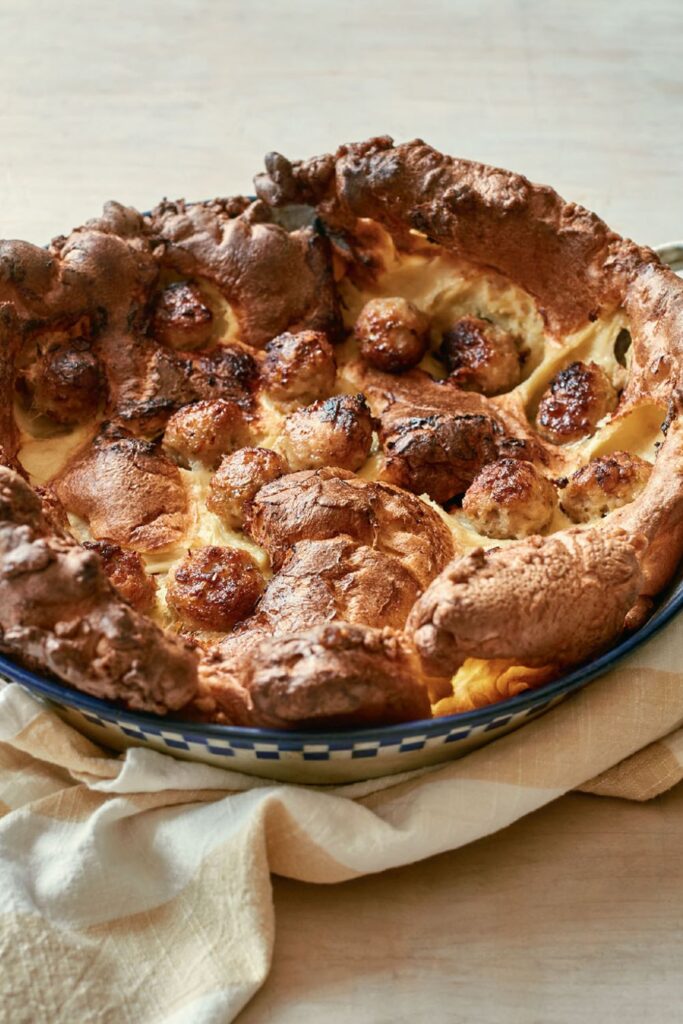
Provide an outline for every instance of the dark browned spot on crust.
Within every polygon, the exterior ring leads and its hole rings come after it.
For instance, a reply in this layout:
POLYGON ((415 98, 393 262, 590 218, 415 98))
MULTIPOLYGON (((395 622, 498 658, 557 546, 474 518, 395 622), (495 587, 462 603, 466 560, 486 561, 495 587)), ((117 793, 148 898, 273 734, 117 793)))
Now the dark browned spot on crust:
POLYGON ((499 457, 536 463, 547 464, 547 454, 541 443, 533 438, 521 438, 504 436, 496 440, 496 446, 499 457))
POLYGON ((252 500, 264 485, 277 479, 287 472, 287 466, 282 456, 272 450, 263 448, 243 447, 234 453, 224 456, 218 469, 211 479, 207 501, 207 507, 221 518, 228 526, 235 527, 241 525, 244 515, 244 505, 252 500))
POLYGON ((253 610, 264 588, 263 577, 249 554, 243 550, 214 546, 207 546, 188 553, 170 575, 167 591, 167 603, 189 627, 228 631, 238 622, 246 618, 253 610))
POLYGON ((542 436, 556 444, 568 443, 591 434, 600 420, 615 409, 617 404, 617 394, 604 370, 594 362, 586 363, 575 361, 558 373, 551 382, 540 403, 537 416, 538 429, 542 436))
POLYGON ((211 334, 214 315, 206 304, 199 288, 188 282, 180 282, 169 285, 158 296, 155 304, 151 327, 151 332, 158 341, 175 349, 194 349, 207 342, 211 334))
POLYGON ((304 331, 295 334, 287 332, 275 338, 266 345, 266 354, 262 369, 262 378, 265 389, 277 400, 307 403, 326 396, 333 390, 336 373, 336 362, 333 349, 323 332, 304 331))
POLYGON ((429 339, 429 321, 426 315, 405 299, 399 297, 371 299, 363 308, 355 324, 354 332, 360 343, 361 356, 374 368, 390 373, 400 373, 417 365, 427 350, 429 339))
POLYGON ((465 390, 475 391, 488 396, 500 394, 513 388, 520 382, 521 368, 520 356, 514 340, 510 334, 486 320, 471 316, 462 318, 444 332, 438 354, 449 373, 449 380, 465 390))
POLYGON ((156 581, 146 573, 141 557, 137 552, 123 550, 120 546, 105 540, 84 542, 84 547, 97 553, 102 561, 103 567, 112 584, 125 600, 140 612, 149 612, 154 604, 156 592, 156 581))
POLYGON ((443 503, 464 492, 482 467, 488 462, 496 458, 495 436, 496 432, 494 421, 483 415, 456 415, 442 414, 396 421, 389 429, 379 432, 385 456, 385 466, 381 478, 417 494, 427 493, 434 501, 443 503))

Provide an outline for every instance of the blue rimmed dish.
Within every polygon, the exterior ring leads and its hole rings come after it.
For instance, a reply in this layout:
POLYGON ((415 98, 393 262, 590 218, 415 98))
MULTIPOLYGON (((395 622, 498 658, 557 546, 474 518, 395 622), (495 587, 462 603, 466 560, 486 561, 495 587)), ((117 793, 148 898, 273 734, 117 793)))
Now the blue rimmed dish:
MULTIPOLYGON (((72 689, 55 679, 33 672, 0 655, 0 679, 19 683, 80 732, 104 746, 120 751, 133 746, 147 747, 177 757, 286 782, 318 784, 353 782, 431 766, 463 755, 515 729, 549 710, 570 694, 618 666, 674 618, 683 605, 683 581, 680 577, 646 623, 613 648, 552 682, 503 701, 463 713, 390 726, 332 732, 296 732, 187 722, 128 710, 72 689)), ((683 277, 683 242, 671 242, 656 248, 662 260, 683 277)))
POLYGON ((426 767, 458 757, 513 730, 544 713, 572 693, 618 665, 665 626, 683 608, 683 580, 679 582, 644 625, 608 652, 550 683, 498 703, 464 713, 384 727, 331 732, 297 732, 194 723, 129 711, 82 693, 54 680, 26 669, 0 655, 0 677, 21 684, 69 724, 99 744, 120 751, 132 746, 143 746, 177 757, 286 782, 320 784, 352 782, 426 767))

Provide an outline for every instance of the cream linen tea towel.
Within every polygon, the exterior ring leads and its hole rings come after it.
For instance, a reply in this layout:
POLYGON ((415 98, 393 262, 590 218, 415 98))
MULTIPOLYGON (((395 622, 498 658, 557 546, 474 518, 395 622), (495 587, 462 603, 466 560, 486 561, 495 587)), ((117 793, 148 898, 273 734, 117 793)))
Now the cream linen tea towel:
POLYGON ((143 749, 132 749, 118 759, 83 738, 15 684, 0 691, 0 1018, 12 1024, 98 1022, 117 1024, 220 1024, 233 1019, 262 983, 269 970, 274 928, 269 872, 309 882, 332 883, 401 865, 464 845, 505 826, 572 789, 641 800, 656 795, 683 777, 683 692, 681 625, 675 623, 618 668, 522 729, 458 761, 422 773, 327 789, 270 783, 226 770, 183 762, 143 749))

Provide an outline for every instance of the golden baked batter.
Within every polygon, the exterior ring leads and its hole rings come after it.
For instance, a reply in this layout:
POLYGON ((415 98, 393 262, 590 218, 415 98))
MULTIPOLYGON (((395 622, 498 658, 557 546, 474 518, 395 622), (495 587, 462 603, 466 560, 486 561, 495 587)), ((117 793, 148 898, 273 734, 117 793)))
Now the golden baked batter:
POLYGON ((0 382, 7 400, 0 416, 0 514, 3 521, 0 648, 85 690, 143 708, 230 723, 291 728, 383 723, 465 710, 511 696, 597 653, 643 620, 673 572, 683 547, 683 466, 678 415, 683 284, 650 253, 612 234, 596 217, 513 174, 442 156, 420 142, 399 146, 379 138, 299 165, 271 153, 254 200, 238 198, 193 205, 164 202, 148 216, 108 203, 103 217, 44 249, 6 242, 0 252, 0 382))

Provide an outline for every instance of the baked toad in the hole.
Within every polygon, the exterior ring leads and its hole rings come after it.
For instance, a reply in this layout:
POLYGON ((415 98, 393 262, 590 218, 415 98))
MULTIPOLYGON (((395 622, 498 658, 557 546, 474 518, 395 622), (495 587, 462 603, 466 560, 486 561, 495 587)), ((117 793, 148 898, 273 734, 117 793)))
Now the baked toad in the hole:
POLYGON ((674 571, 683 549, 683 429, 680 372, 683 341, 683 284, 653 254, 612 233, 597 217, 518 175, 441 155, 420 141, 398 146, 378 137, 299 164, 272 153, 254 183, 257 195, 192 204, 165 201, 147 216, 110 202, 102 215, 44 250, 19 241, 0 244, 0 650, 90 693, 154 712, 241 725, 308 728, 387 723, 462 710, 510 696, 598 653, 643 621, 674 571))

